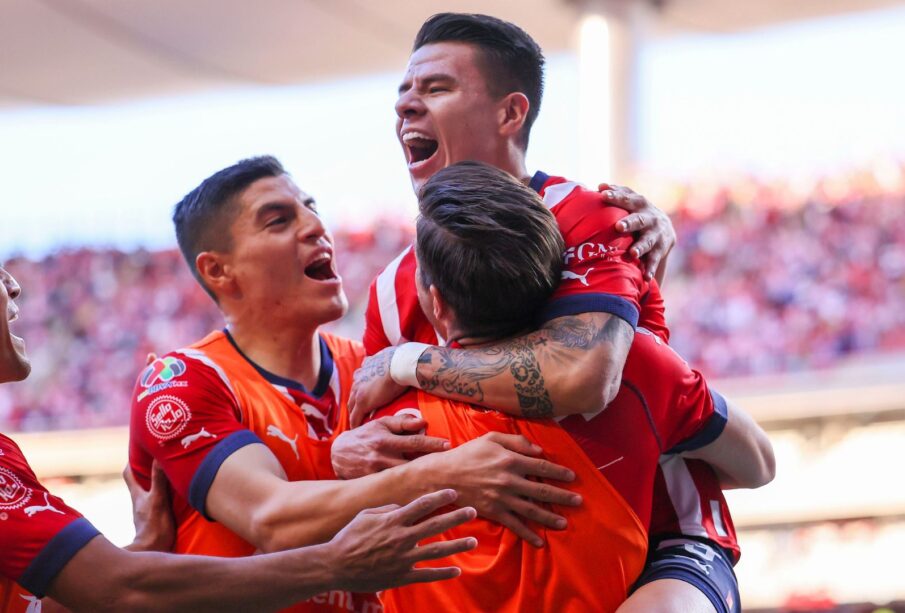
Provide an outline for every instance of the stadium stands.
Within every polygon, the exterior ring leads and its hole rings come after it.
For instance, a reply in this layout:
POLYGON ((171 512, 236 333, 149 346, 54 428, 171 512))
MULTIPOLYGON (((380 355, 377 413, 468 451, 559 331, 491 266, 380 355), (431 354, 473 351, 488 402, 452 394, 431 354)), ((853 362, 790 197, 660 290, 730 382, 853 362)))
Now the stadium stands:
MULTIPOLYGON (((673 332, 673 345, 696 366, 716 377, 789 371, 824 367, 849 354, 905 347, 905 194, 855 186, 846 190, 819 188, 800 200, 762 186, 746 190, 718 189, 705 196, 685 191, 673 216, 680 242, 671 259, 666 289, 668 318, 673 332)), ((51 254, 38 261, 14 257, 6 265, 24 284, 18 332, 26 338, 36 370, 27 383, 0 387, 0 426, 6 432, 100 427, 127 423, 129 392, 148 352, 161 352, 188 343, 222 324, 212 303, 196 285, 177 251, 148 252, 84 249, 51 254)), ((349 315, 333 328, 340 333, 359 338, 368 284, 380 267, 392 259, 411 239, 411 225, 386 220, 367 231, 336 233, 338 260, 352 308, 349 315)))

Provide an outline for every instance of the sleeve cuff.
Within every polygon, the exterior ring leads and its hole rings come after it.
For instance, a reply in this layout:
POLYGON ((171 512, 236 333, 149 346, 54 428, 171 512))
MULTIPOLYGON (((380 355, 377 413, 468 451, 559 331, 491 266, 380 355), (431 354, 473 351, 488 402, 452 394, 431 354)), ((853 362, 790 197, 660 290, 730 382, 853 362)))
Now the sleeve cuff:
POLYGON ((206 513, 206 498, 213 481, 223 462, 236 451, 250 444, 263 443, 259 437, 249 430, 240 430, 228 436, 215 446, 211 450, 200 464, 191 481, 188 494, 188 500, 191 506, 208 520, 213 521, 206 513))
POLYGON ((599 293, 601 294, 579 294, 561 297, 550 302, 540 311, 540 323, 545 323, 553 319, 560 317, 590 312, 599 312, 608 313, 621 318, 627 322, 635 329, 639 318, 639 310, 631 301, 616 295, 599 293))
POLYGON ((720 394, 714 390, 710 390, 714 411, 704 426, 698 433, 682 442, 671 449, 667 453, 677 453, 699 449, 715 441, 722 433, 726 425, 728 418, 728 408, 725 398, 720 394))
POLYGON ((67 525, 51 539, 33 560, 25 571, 20 577, 18 583, 38 598, 43 598, 50 584, 68 563, 86 544, 101 533, 86 519, 79 517, 67 525))

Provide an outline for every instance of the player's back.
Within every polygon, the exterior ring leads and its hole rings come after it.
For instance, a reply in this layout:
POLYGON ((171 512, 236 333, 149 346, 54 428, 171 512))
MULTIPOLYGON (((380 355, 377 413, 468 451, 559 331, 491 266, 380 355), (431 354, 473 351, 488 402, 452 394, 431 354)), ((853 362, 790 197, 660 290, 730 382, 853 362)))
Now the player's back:
POLYGON ((630 507, 562 429, 552 420, 532 421, 514 419, 500 413, 438 399, 422 392, 409 392, 378 414, 384 416, 415 407, 428 421, 427 435, 446 437, 456 446, 490 432, 521 434, 542 447, 550 461, 570 467, 576 474, 576 480, 565 487, 581 494, 585 502, 577 508, 555 508, 570 523, 565 531, 545 531, 545 547, 535 548, 498 524, 480 518, 464 526, 440 535, 443 541, 473 535, 478 539, 478 548, 443 562, 460 566, 464 572, 458 579, 431 584, 419 584, 386 592, 382 597, 387 611, 453 610, 470 611, 614 611, 626 597, 629 587, 643 568, 647 547, 646 530, 630 507))

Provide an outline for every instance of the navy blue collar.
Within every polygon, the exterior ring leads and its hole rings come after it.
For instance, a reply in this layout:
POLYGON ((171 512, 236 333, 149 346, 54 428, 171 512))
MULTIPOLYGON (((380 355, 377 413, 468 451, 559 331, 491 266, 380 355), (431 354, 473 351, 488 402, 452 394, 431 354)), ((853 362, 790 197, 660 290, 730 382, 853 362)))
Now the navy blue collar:
POLYGON ((321 364, 317 382, 315 388, 310 391, 300 382, 274 374, 260 366, 244 354, 231 335, 225 327, 223 331, 229 341, 239 354, 263 377, 270 383, 282 386, 302 392, 316 399, 322 397, 328 389, 334 366, 332 355, 323 337, 318 335, 320 350, 321 364))
POLYGON ((550 178, 547 174, 539 170, 538 170, 531 179, 529 183, 529 187, 535 191, 539 193, 542 189, 544 185, 550 178))

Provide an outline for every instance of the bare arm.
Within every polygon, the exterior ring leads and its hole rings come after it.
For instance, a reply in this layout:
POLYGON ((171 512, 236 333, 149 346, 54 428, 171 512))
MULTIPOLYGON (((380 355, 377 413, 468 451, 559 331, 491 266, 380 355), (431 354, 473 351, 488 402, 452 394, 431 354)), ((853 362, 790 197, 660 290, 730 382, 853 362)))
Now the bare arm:
POLYGON ((707 461, 716 472, 724 489, 739 488, 756 488, 768 484, 775 476, 775 458, 770 440, 750 415, 727 400, 728 410, 728 419, 722 434, 712 443, 695 451, 683 453, 685 457, 707 461))
POLYGON ((455 500, 455 492, 447 490, 421 498, 404 508, 388 507, 364 511, 329 543, 283 553, 241 558, 223 558, 153 553, 135 553, 118 549, 101 536, 96 537, 70 560, 51 584, 49 594, 57 601, 77 611, 257 611, 276 610, 331 589, 368 592, 411 583, 451 578, 459 575, 457 568, 413 569, 415 563, 473 549, 477 542, 471 538, 416 547, 417 542, 472 519, 476 512, 467 508, 419 521, 455 500))
POLYGON ((622 371, 633 337, 632 327, 619 317, 603 313, 585 313, 553 319, 535 332, 493 345, 470 349, 429 348, 422 355, 418 367, 418 380, 421 388, 434 394, 455 400, 462 400, 497 409, 510 414, 530 418, 539 418, 598 410, 610 402, 618 391, 622 371))
POLYGON ((258 444, 249 445, 233 453, 221 466, 207 496, 206 509, 208 514, 263 551, 274 551, 327 541, 361 509, 394 503, 404 504, 425 493, 449 487, 458 491, 460 503, 475 506, 482 515, 500 522, 536 544, 543 543, 515 517, 515 513, 556 528, 561 518, 530 501, 577 505, 581 499, 569 491, 533 481, 528 477, 538 477, 568 481, 575 477, 571 471, 541 459, 529 457, 541 453, 520 436, 492 434, 477 439, 450 451, 428 455, 401 466, 349 481, 307 481, 289 482, 277 460, 265 446, 258 444))

